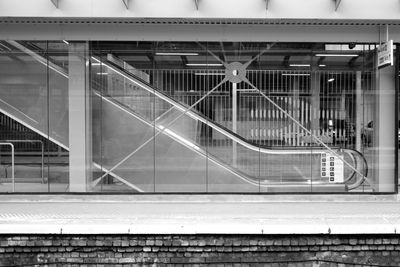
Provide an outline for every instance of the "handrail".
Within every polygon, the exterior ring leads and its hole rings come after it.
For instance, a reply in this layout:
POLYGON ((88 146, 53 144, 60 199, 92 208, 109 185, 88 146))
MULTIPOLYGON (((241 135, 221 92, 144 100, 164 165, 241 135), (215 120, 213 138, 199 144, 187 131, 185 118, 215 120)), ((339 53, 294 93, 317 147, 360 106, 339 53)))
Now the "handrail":
MULTIPOLYGON (((195 152, 206 156, 216 164, 230 172, 234 174, 239 178, 251 184, 264 187, 268 187, 272 184, 266 181, 262 181, 258 178, 253 177, 240 170, 233 168, 230 166, 221 162, 215 157, 210 154, 206 153, 203 149, 190 143, 190 141, 183 141, 183 138, 176 138, 179 136, 171 130, 167 130, 162 126, 156 124, 156 130, 161 131, 166 130, 163 132, 173 139, 188 147, 193 148, 195 152)), ((128 113, 132 116, 151 127, 155 126, 153 123, 149 122, 143 117, 133 111, 130 107, 120 103, 116 100, 111 97, 105 97, 96 90, 93 92, 100 97, 104 97, 104 100, 112 104, 128 113)), ((357 162, 354 157, 349 151, 345 151, 342 149, 334 147, 333 149, 337 149, 347 153, 350 157, 354 165, 357 166, 357 162)), ((356 173, 354 171, 345 179, 344 183, 348 182, 353 178, 356 173)), ((314 150, 322 150, 325 148, 321 147, 318 147, 314 150)), ((313 184, 321 184, 318 182, 313 182, 313 184)), ((96 183, 100 180, 96 180, 95 183, 96 183)), ((321 151, 321 153, 326 153, 323 151, 321 151)))
MULTIPOLYGON (((243 146, 253 151, 266 154, 285 155, 304 155, 322 154, 327 152, 331 152, 333 148, 329 150, 324 147, 302 147, 302 149, 269 149, 253 145, 243 138, 225 129, 214 122, 208 121, 205 117, 190 109, 186 114, 194 119, 206 124, 215 130, 243 146)), ((170 104, 182 112, 188 109, 181 103, 173 99, 161 92, 152 88, 152 86, 144 81, 121 69, 111 62, 106 61, 102 61, 93 56, 91 58, 97 62, 105 66, 140 87, 170 104)), ((353 161, 356 168, 354 168, 352 173, 344 180, 347 181, 351 180, 358 171, 361 175, 361 181, 357 181, 356 184, 361 184, 365 179, 366 175, 361 173, 368 173, 367 166, 366 164, 364 170, 360 172, 356 169, 358 165, 353 161)), ((350 154, 354 153, 359 157, 363 158, 363 161, 366 162, 362 154, 355 150, 346 148, 347 149, 340 148, 340 150, 348 154, 353 158, 350 154)), ((165 113, 158 118, 159 120, 165 113)))
MULTIPOLYGON (((365 178, 368 174, 368 164, 365 158, 359 151, 355 150, 354 150, 357 155, 358 153, 358 157, 361 158, 362 158, 363 162, 362 164, 365 166, 364 171, 365 169, 364 176, 365 178)), ((354 183, 353 184, 348 186, 349 188, 349 190, 354 189, 361 185, 364 181, 364 179, 360 179, 354 183)))
POLYGON ((44 176, 44 145, 43 141, 39 140, 0 140, 0 142, 9 142, 14 143, 12 142, 19 143, 40 143, 41 145, 41 175, 42 183, 45 183, 44 176))
POLYGON ((49 67, 51 69, 58 73, 66 78, 68 78, 68 74, 59 66, 53 63, 54 62, 50 62, 45 58, 33 51, 23 45, 20 44, 16 41, 9 40, 8 43, 20 50, 29 55, 42 64, 49 67))
MULTIPOLYGON (((324 153, 327 151, 333 151, 331 148, 323 150, 319 147, 306 147, 301 150, 285 149, 286 150, 278 149, 269 149, 262 147, 253 145, 243 138, 239 136, 208 120, 194 111, 186 108, 183 104, 174 100, 160 91, 156 90, 150 85, 124 70, 120 70, 120 68, 111 62, 104 63, 95 57, 91 56, 92 59, 104 65, 147 91, 172 105, 189 116, 201 122, 206 123, 214 129, 234 141, 251 150, 262 153, 269 154, 289 155, 320 154, 324 153)), ((33 52, 16 42, 9 42, 19 49, 32 56, 41 63, 44 64, 46 63, 41 61, 42 57, 33 52)), ((46 62, 50 68, 66 78, 68 78, 68 74, 63 69, 51 62, 46 62)), ((340 149, 345 153, 349 154, 352 159, 354 164, 357 165, 352 154, 353 152, 358 156, 363 158, 364 162, 366 161, 362 154, 357 151, 350 149, 340 149)), ((353 173, 345 180, 347 181, 354 177, 356 172, 360 173, 362 177, 361 181, 357 181, 356 184, 360 184, 367 178, 363 175, 355 168, 346 162, 353 170, 353 173)), ((368 173, 368 170, 364 168, 364 173, 368 173)))
POLYGON ((2 145, 6 145, 11 147, 12 165, 11 163, 12 169, 12 192, 15 192, 15 171, 14 164, 15 166, 14 158, 15 154, 14 153, 14 145, 12 143, 8 142, 0 142, 0 146, 2 145))
MULTIPOLYGON (((205 117, 200 115, 196 112, 190 109, 186 114, 199 121, 205 124, 209 124, 212 128, 236 142, 245 147, 249 149, 257 152, 261 151, 262 153, 269 154, 309 154, 308 151, 286 149, 277 150, 269 149, 264 148, 253 145, 243 138, 233 133, 228 130, 224 129, 225 127, 219 125, 213 121, 209 121, 205 117)), ((172 105, 182 112, 186 110, 186 106, 177 101, 176 101, 157 90, 154 90, 150 85, 143 81, 138 78, 132 78, 133 75, 123 70, 120 70, 114 67, 112 62, 104 63, 92 56, 92 59, 102 64, 116 72, 125 78, 136 84, 150 93, 158 97, 172 105)), ((321 147, 304 147, 304 150, 307 149, 312 150, 321 147)), ((321 152, 318 154, 325 153, 326 152, 321 152)), ((160 118, 164 115, 162 115, 158 118, 160 118)))

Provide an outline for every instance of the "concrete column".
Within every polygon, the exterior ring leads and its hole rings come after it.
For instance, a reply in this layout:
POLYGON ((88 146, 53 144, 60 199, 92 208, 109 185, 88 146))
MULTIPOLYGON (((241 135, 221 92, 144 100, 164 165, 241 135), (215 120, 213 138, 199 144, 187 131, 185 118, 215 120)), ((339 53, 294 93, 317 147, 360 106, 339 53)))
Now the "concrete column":
POLYGON ((356 115, 355 121, 356 119, 355 128, 355 133, 356 137, 355 144, 355 148, 357 151, 361 151, 362 142, 361 137, 364 118, 363 117, 364 102, 361 85, 361 71, 357 71, 356 74, 356 112, 355 117, 356 115))
POLYGON ((374 189, 380 192, 389 192, 394 190, 395 149, 395 136, 397 133, 395 118, 395 75, 396 75, 394 66, 390 66, 377 70, 376 81, 377 88, 376 97, 376 108, 373 128, 374 130, 374 143, 376 146, 376 152, 375 187, 374 189))
POLYGON ((87 191, 87 181, 89 181, 91 176, 92 157, 91 156, 91 110, 89 92, 89 76, 87 60, 89 59, 88 52, 88 47, 87 43, 71 43, 69 45, 69 84, 68 86, 69 94, 69 176, 70 192, 83 192, 87 191))

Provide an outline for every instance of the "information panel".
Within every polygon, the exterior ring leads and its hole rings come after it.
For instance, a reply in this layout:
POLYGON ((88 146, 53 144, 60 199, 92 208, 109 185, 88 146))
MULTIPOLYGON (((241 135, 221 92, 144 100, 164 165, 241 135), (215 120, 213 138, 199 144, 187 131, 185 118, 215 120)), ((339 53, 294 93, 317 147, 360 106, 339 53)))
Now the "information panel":
POLYGON ((323 153, 321 156, 321 177, 325 178, 328 177, 330 183, 343 183, 344 181, 344 169, 343 156, 338 157, 332 153, 323 153))
POLYGON ((378 48, 378 68, 382 68, 386 66, 392 66, 393 64, 393 40, 390 40, 390 41, 382 43, 378 48))

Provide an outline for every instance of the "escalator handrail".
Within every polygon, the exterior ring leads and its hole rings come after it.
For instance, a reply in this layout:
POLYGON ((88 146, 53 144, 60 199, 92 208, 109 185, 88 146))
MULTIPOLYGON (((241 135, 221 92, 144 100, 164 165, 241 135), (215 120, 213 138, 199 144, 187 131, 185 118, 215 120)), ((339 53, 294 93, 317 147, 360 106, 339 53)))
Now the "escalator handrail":
MULTIPOLYGON (((214 122, 209 121, 204 115, 190 109, 187 114, 198 121, 205 123, 215 130, 219 132, 234 141, 249 149, 260 153, 271 154, 292 154, 296 155, 307 154, 319 154, 326 153, 328 150, 321 147, 303 147, 300 149, 273 149, 254 145, 247 140, 226 128, 214 122)), ((184 104, 176 101, 162 92, 159 91, 151 85, 139 78, 128 72, 111 62, 107 61, 107 63, 102 62, 94 57, 91 57, 95 60, 104 64, 118 73, 123 74, 124 77, 130 79, 131 81, 147 91, 169 103, 183 112, 188 109, 184 104)), ((25 47, 17 42, 9 41, 12 45, 26 53, 31 55, 36 59, 43 64, 44 63, 49 65, 49 67, 66 78, 68 78, 67 72, 61 67, 50 61, 50 62, 46 60, 42 62, 44 58, 36 53, 25 47)), ((342 149, 342 151, 347 153, 352 157, 353 152, 357 157, 361 157, 365 163, 366 161, 363 155, 358 151, 351 149, 342 149)), ((362 178, 358 180, 352 185, 360 186, 366 178, 365 174, 362 178)), ((356 172, 354 168, 353 173, 346 181, 350 180, 354 176, 356 172)), ((365 166, 364 173, 368 174, 368 169, 367 165, 363 164, 365 166)), ((359 164, 353 163, 357 165, 359 164)))
MULTIPOLYGON (((201 122, 208 125, 215 130, 224 135, 230 139, 251 150, 267 154, 309 154, 315 152, 311 150, 316 150, 318 154, 326 153, 326 148, 325 151, 320 151, 325 148, 317 147, 303 147, 300 149, 275 149, 267 148, 260 146, 256 146, 252 144, 242 137, 237 134, 213 121, 207 120, 207 118, 203 115, 193 111, 192 109, 187 112, 188 115, 201 122)), ((108 61, 104 62, 92 56, 92 58, 101 63, 109 67, 116 72, 120 72, 133 82, 150 93, 158 97, 181 110, 184 111, 188 108, 185 105, 173 99, 169 96, 153 87, 153 86, 121 68, 113 63, 108 61)))
MULTIPOLYGON (((176 136, 164 131, 164 134, 168 135, 171 138, 185 146, 186 146, 196 153, 208 158, 210 160, 221 167, 230 172, 240 179, 243 180, 252 185, 267 188, 272 185, 299 185, 308 184, 307 181, 299 182, 288 182, 283 183, 269 182, 269 180, 263 177, 255 177, 249 174, 222 161, 212 154, 209 153, 200 147, 196 149, 188 145, 180 139, 177 139, 176 136)), ((159 125, 149 122, 146 118, 141 115, 137 113, 128 106, 122 103, 110 96, 102 94, 99 90, 93 89, 95 94, 109 102, 128 113, 132 116, 139 120, 143 123, 151 127, 155 127, 156 131, 162 131, 159 125)), ((326 184, 325 182, 319 181, 313 181, 314 185, 326 184)), ((345 180, 349 180, 353 177, 351 176, 345 180)), ((102 86, 96 83, 94 85, 102 86)))
MULTIPOLYGON (((242 137, 220 125, 212 121, 207 120, 204 115, 192 110, 190 110, 186 113, 193 118, 208 125, 215 130, 216 130, 227 137, 245 147, 256 152, 268 154, 276 154, 283 155, 281 154, 298 155, 306 155, 321 154, 329 152, 325 147, 304 147, 293 149, 284 149, 286 148, 274 149, 253 145, 242 137)), ((150 84, 137 77, 111 62, 108 61, 104 62, 92 56, 93 59, 108 67, 114 71, 120 74, 148 92, 162 99, 182 111, 187 110, 187 107, 183 104, 173 99, 155 88, 150 84)), ((354 154, 358 157, 362 158, 365 163, 366 161, 362 154, 355 150, 346 148, 347 149, 339 148, 331 148, 333 149, 337 149, 349 154, 352 159, 354 154)), ((365 179, 366 175, 368 172, 367 165, 363 163, 364 169, 359 172, 363 174, 360 180, 355 181, 357 184, 361 184, 365 179)), ((344 181, 349 181, 356 175, 356 171, 354 169, 353 172, 344 181)), ((353 163, 357 169, 358 164, 353 160, 353 163)))

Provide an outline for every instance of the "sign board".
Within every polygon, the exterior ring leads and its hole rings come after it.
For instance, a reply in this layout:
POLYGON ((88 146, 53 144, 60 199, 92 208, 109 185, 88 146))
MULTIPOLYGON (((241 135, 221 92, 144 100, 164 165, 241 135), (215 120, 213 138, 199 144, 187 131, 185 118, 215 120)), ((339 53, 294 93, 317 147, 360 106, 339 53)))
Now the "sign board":
POLYGON ((390 41, 382 43, 378 48, 378 68, 382 68, 390 65, 391 67, 393 64, 393 40, 390 40, 390 41))
POLYGON ((321 154, 321 177, 325 178, 327 177, 329 181, 329 183, 343 183, 344 181, 344 169, 343 156, 338 157, 335 155, 331 153, 325 153, 321 154))

